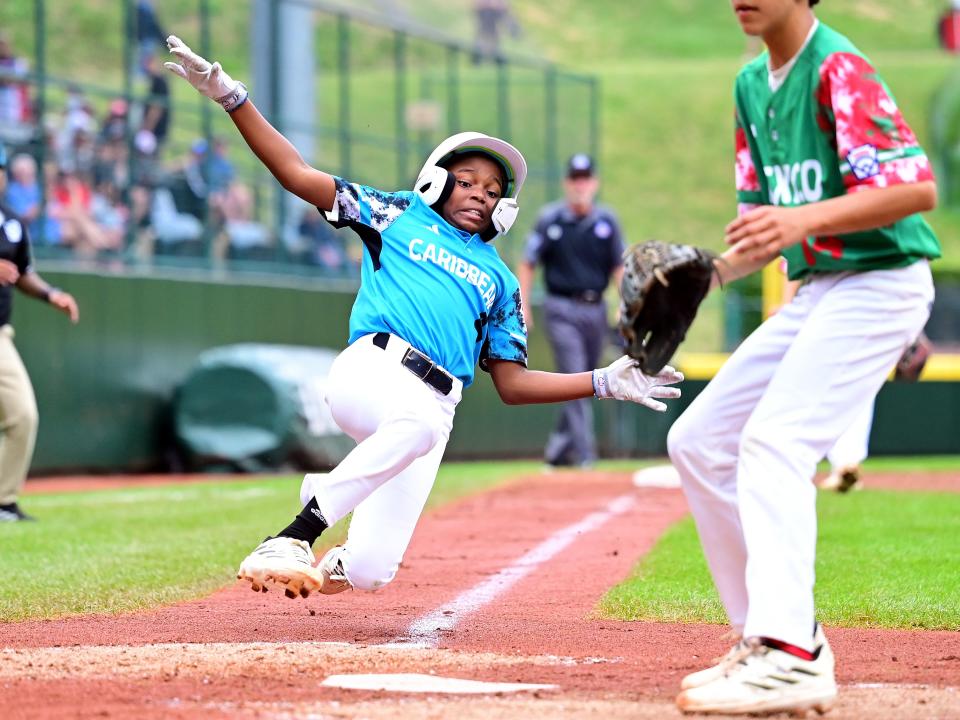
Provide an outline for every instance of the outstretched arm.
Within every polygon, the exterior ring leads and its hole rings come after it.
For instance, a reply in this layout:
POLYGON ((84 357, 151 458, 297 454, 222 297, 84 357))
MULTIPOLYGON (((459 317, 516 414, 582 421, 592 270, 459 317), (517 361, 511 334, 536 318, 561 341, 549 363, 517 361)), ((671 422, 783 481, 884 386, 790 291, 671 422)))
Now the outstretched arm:
POLYGON ((595 396, 602 399, 628 400, 661 412, 666 410, 667 406, 655 398, 668 399, 680 397, 681 391, 676 387, 667 387, 683 380, 683 375, 668 366, 655 376, 644 375, 630 357, 623 356, 608 367, 586 372, 568 374, 529 370, 517 362, 490 360, 489 364, 492 380, 502 400, 510 405, 548 403, 580 399, 595 396))
POLYGON ((249 147, 285 189, 313 205, 325 210, 332 209, 335 196, 335 183, 332 176, 307 164, 293 145, 264 118, 249 99, 245 87, 225 73, 218 62, 211 63, 195 53, 177 37, 171 35, 167 40, 168 48, 178 61, 164 63, 167 69, 189 82, 199 92, 221 104, 228 112, 249 147))

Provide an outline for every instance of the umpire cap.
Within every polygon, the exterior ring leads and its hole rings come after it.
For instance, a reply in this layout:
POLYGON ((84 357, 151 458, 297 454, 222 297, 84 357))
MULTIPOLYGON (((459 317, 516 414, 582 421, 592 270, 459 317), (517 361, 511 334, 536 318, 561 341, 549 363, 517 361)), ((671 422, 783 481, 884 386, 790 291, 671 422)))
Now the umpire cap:
POLYGON ((595 167, 593 159, 588 155, 584 153, 576 153, 569 159, 567 167, 567 178, 584 177, 592 177, 595 173, 595 167))

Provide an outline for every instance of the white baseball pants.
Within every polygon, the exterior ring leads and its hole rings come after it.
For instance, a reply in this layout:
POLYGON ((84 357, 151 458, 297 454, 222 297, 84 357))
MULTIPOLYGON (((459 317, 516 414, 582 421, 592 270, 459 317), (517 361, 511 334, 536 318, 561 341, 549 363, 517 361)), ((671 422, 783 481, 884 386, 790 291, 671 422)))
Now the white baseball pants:
POLYGON ((832 471, 847 467, 859 466, 867 457, 869 442, 873 421, 875 398, 872 398, 862 412, 855 418, 853 422, 841 435, 826 456, 832 471))
POLYGON ((858 273, 836 273, 817 277, 802 287, 796 298, 749 336, 672 427, 668 437, 669 454, 680 475, 712 576, 733 628, 747 636, 771 637, 812 651, 814 566, 816 543, 816 490, 811 480, 818 462, 873 398, 905 348, 918 336, 928 317, 934 294, 928 262, 920 261, 906 268, 858 273))
POLYGON ((326 397, 334 419, 341 429, 359 443, 330 474, 305 476, 304 487, 310 487, 327 522, 332 525, 353 511, 342 561, 346 576, 355 589, 374 590, 390 582, 397 571, 434 482, 451 431, 456 406, 461 399, 462 383, 455 379, 453 390, 446 397, 425 383, 399 362, 410 345, 397 337, 391 335, 385 350, 375 346, 370 335, 358 339, 337 357, 330 369, 326 397))

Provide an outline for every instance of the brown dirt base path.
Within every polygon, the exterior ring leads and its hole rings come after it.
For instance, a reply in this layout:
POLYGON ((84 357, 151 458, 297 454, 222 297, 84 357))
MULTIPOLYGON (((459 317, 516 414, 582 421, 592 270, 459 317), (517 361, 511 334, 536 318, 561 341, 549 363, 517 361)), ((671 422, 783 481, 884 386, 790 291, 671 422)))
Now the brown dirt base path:
MULTIPOLYGON (((628 473, 561 474, 534 477, 443 507, 422 519, 398 579, 376 594, 354 592, 291 602, 274 591, 261 596, 238 583, 203 599, 143 613, 0 625, 0 715, 5 718, 133 717, 142 718, 527 718, 680 718, 672 702, 681 677, 725 651, 722 627, 597 620, 592 611, 607 588, 627 575, 635 559, 650 549, 664 529, 687 513, 679 490, 633 488, 628 473), (395 642, 411 637, 411 624, 493 577, 559 532, 591 516, 600 519, 541 565, 529 558, 507 589, 474 612, 448 611, 453 627, 428 634, 437 647, 417 647, 395 642), (344 690, 320 685, 329 675, 352 673, 419 673, 478 680, 548 684, 556 688, 523 693, 465 696, 344 690)), ((960 636, 947 632, 874 631, 835 628, 828 631, 837 657, 841 697, 829 718, 960 718, 960 636)), ((929 480, 936 489, 960 490, 960 481, 938 476, 929 480)), ((927 485, 913 476, 904 482, 915 489, 927 485)))

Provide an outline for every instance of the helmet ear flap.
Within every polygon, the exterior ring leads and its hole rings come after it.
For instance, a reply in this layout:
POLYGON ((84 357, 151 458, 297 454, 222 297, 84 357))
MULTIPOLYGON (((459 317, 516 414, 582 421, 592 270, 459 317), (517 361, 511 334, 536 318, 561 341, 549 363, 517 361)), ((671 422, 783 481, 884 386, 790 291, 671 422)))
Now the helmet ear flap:
POLYGON ((519 209, 517 201, 512 198, 501 198, 496 205, 493 210, 491 218, 491 225, 481 234, 481 238, 485 241, 489 241, 495 238, 499 234, 506 234, 515 222, 519 209))
POLYGON ((422 171, 415 184, 415 190, 427 204, 437 210, 449 198, 452 193, 455 181, 454 175, 444 168, 434 165, 422 171))

